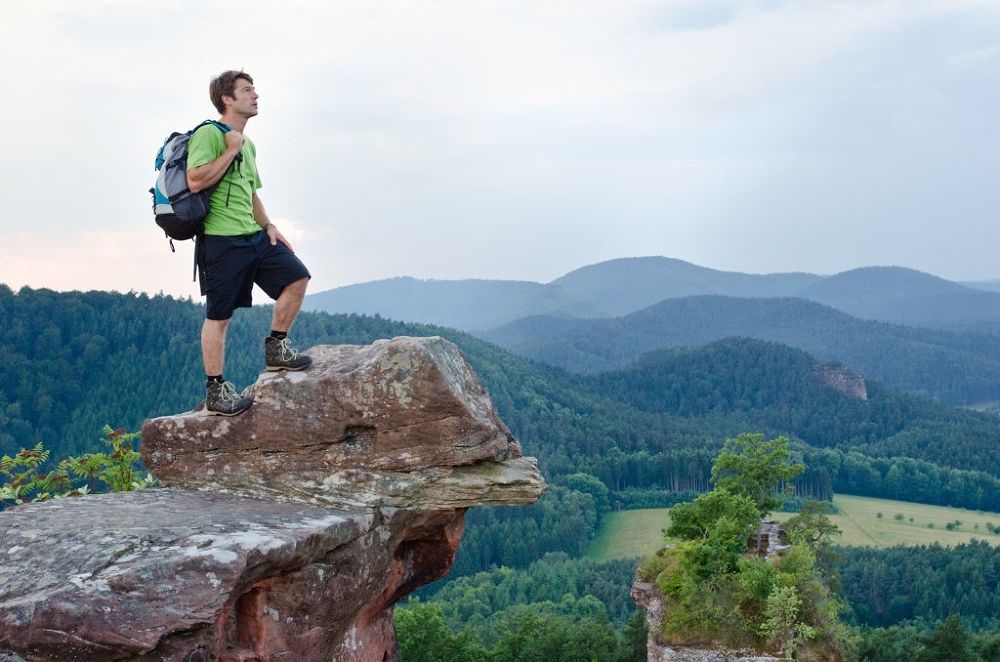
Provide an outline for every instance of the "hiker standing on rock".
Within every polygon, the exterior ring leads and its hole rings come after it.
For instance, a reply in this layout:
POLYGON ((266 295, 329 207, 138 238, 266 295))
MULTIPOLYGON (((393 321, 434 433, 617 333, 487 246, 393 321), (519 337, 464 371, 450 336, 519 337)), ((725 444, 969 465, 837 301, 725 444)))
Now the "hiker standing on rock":
POLYGON ((188 147, 187 181, 190 191, 196 192, 216 187, 210 198, 210 211, 204 222, 204 234, 197 246, 202 292, 207 298, 201 341, 206 377, 206 411, 212 415, 234 416, 252 406, 252 398, 239 395, 231 383, 223 380, 223 372, 226 329, 235 309, 252 306, 251 293, 255 282, 275 301, 271 331, 264 341, 266 370, 303 370, 311 364, 311 359, 292 348, 287 334, 302 304, 310 275, 304 264, 295 256, 290 243, 269 219, 257 191, 262 186, 255 161, 255 145, 243 134, 248 120, 258 114, 258 96, 250 75, 241 71, 225 71, 210 83, 210 99, 221 115, 222 128, 208 124, 197 129, 191 136, 188 147))

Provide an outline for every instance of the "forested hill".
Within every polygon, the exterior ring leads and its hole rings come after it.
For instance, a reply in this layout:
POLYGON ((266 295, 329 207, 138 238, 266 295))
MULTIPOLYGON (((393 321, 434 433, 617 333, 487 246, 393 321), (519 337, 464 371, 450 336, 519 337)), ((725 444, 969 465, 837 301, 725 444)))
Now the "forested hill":
POLYGON ((594 391, 620 398, 630 409, 705 421, 705 428, 712 429, 714 420, 736 419, 743 428, 796 436, 812 446, 858 449, 871 455, 918 457, 939 463, 1000 473, 1000 419, 936 404, 890 390, 868 381, 868 400, 851 398, 823 384, 814 374, 815 360, 803 351, 775 343, 746 339, 725 339, 700 348, 661 350, 644 356, 629 368, 588 378, 594 391), (953 434, 962 429, 961 439, 953 434))
POLYGON ((707 295, 753 298, 795 297, 825 304, 859 318, 938 329, 975 331, 995 334, 1000 327, 1000 295, 989 286, 971 287, 912 269, 900 267, 866 267, 828 276, 805 273, 750 274, 715 270, 673 258, 652 256, 615 259, 582 267, 548 283, 478 279, 456 280, 425 280, 403 277, 356 284, 307 295, 304 309, 335 313, 379 314, 398 319, 443 325, 469 331, 488 330, 533 314, 585 318, 624 316, 668 299, 707 295))
MULTIPOLYGON (((948 408, 869 384, 869 401, 855 401, 809 380, 812 359, 799 350, 753 340, 728 340, 701 349, 653 354, 626 371, 583 377, 517 357, 493 345, 453 330, 392 322, 373 317, 303 313, 293 329, 296 340, 303 348, 316 343, 362 343, 396 335, 443 335, 460 345, 528 454, 537 456, 549 477, 581 471, 595 473, 614 490, 636 487, 666 489, 672 476, 683 478, 687 487, 701 486, 712 453, 725 437, 747 430, 790 435, 819 447, 862 450, 868 457, 905 455, 951 467, 1000 473, 1000 421, 990 416, 948 408)), ((0 286, 0 362, 0 455, 43 440, 58 455, 94 449, 103 423, 136 429, 144 418, 190 409, 204 396, 198 339, 203 307, 165 297, 100 293, 64 293, 25 289, 16 294, 0 286)), ((262 370, 262 337, 268 328, 270 308, 239 311, 229 329, 226 375, 242 389, 262 370)), ((836 488, 838 468, 829 466, 836 488)), ((928 475, 929 467, 907 468, 928 475)), ((876 486, 863 493, 883 495, 876 486)), ((841 467, 845 458, 830 456, 841 467)))
POLYGON ((922 272, 900 267, 865 267, 840 273, 812 283, 795 295, 828 305, 858 317, 931 328, 996 330, 1000 317, 1000 297, 998 293, 975 289, 922 272))
POLYGON ((616 259, 581 267, 551 282, 576 299, 590 302, 596 307, 606 311, 608 316, 620 316, 640 310, 663 300, 700 295, 723 295, 737 297, 768 297, 797 296, 798 292, 824 279, 816 274, 795 273, 751 274, 716 270, 677 259, 657 256, 616 259))
POLYGON ((646 352, 666 347, 695 346, 734 335, 775 341, 802 349, 821 359, 839 361, 892 388, 925 395, 953 404, 968 404, 1000 399, 1000 336, 961 334, 862 320, 817 303, 792 298, 748 299, 717 296, 698 296, 664 301, 628 316, 612 319, 576 319, 540 316, 526 318, 479 335, 519 354, 573 371, 598 372, 623 366, 646 352))

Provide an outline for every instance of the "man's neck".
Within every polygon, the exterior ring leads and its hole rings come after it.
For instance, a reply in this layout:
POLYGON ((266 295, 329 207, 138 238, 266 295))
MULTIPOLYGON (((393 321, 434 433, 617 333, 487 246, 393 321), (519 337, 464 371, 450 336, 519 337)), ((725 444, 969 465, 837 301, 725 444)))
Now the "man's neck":
POLYGON ((232 129, 243 133, 249 118, 233 113, 225 113, 220 117, 220 121, 228 126, 232 129))

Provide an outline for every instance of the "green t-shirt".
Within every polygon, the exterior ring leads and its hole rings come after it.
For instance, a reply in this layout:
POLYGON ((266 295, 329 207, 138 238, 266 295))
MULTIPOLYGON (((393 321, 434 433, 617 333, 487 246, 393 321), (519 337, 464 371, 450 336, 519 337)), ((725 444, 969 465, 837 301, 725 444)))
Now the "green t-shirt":
MULTIPOLYGON (((242 163, 235 160, 221 180, 210 200, 210 211, 205 220, 205 234, 227 236, 251 234, 261 229, 253 218, 252 194, 262 186, 255 160, 255 147, 251 140, 245 136, 241 151, 242 163)), ((187 169, 190 170, 215 160, 225 152, 226 146, 223 133, 215 126, 207 125, 196 130, 188 142, 188 154, 187 169)))

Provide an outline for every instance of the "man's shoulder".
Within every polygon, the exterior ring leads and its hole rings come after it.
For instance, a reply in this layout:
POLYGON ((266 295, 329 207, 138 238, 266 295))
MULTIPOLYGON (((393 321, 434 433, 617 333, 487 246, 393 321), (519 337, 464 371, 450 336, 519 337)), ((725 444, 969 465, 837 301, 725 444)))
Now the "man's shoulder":
POLYGON ((212 125, 203 125, 193 132, 188 143, 188 156, 187 169, 189 170, 214 160, 225 150, 225 140, 220 129, 212 125))
POLYGON ((213 124, 205 124, 198 127, 192 134, 190 140, 206 141, 205 140, 214 142, 217 141, 224 142, 224 135, 221 129, 213 124))

